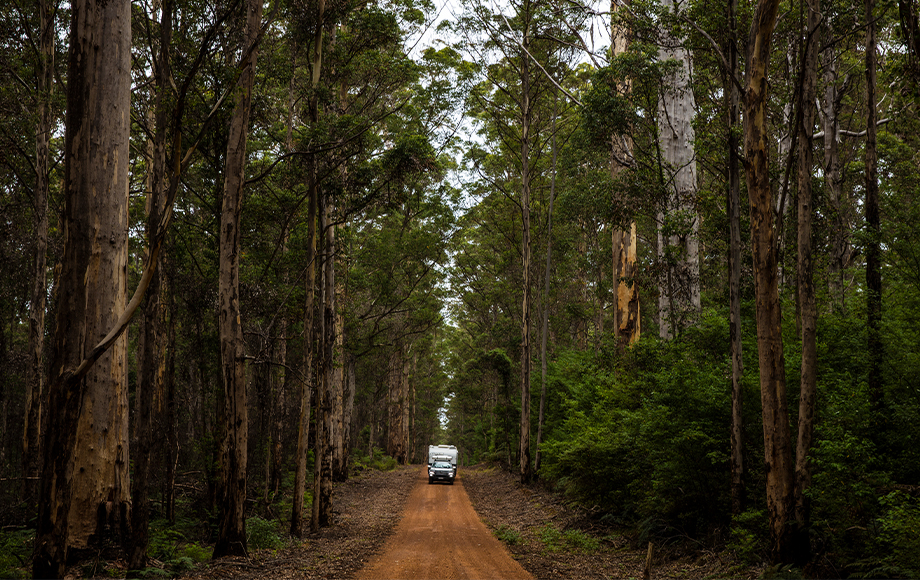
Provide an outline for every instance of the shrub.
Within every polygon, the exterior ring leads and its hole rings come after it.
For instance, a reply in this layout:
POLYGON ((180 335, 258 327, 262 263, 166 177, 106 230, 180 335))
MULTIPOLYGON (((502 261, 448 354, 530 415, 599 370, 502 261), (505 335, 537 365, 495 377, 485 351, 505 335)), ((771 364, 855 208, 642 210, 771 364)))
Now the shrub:
POLYGON ((247 539, 248 547, 255 550, 266 549, 274 550, 282 547, 286 542, 276 523, 276 522, 258 517, 251 517, 246 520, 247 539))
POLYGON ((493 533, 499 540, 510 546, 519 544, 522 542, 522 538, 521 534, 512 528, 506 525, 500 525, 493 533))

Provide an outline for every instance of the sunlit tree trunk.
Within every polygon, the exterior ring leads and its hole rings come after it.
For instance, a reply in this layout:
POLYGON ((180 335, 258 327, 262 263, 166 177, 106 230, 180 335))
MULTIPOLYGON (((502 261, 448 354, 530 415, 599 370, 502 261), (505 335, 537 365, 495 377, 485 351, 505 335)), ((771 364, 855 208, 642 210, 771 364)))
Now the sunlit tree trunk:
MULTIPOLYGON (((635 282, 637 271, 637 240, 636 225, 633 221, 625 231, 616 227, 612 228, 612 258, 613 270, 612 283, 615 289, 614 325, 619 348, 624 348, 634 343, 641 336, 641 324, 638 286, 635 282)), ((620 173, 628 167, 628 161, 631 157, 631 141, 628 135, 612 135, 611 140, 611 178, 616 181, 620 173)), ((614 58, 626 52, 628 45, 628 30, 618 21, 619 15, 627 4, 615 1, 611 3, 612 25, 612 42, 611 51, 614 58)), ((616 88, 628 95, 631 87, 627 84, 616 88)))
POLYGON ((224 391, 220 461, 221 470, 219 500, 220 519, 213 557, 247 554, 245 510, 247 471, 248 415, 244 346, 239 297, 240 241, 241 237, 240 220, 245 179, 246 153, 252 94, 258 50, 257 43, 260 31, 263 5, 261 0, 249 0, 246 5, 246 24, 243 48, 246 59, 237 86, 229 134, 220 226, 219 269, 219 325, 223 387, 224 391))
POLYGON ((776 562, 789 562, 791 544, 788 523, 793 517, 793 467, 786 395, 784 360, 781 328, 782 316, 779 300, 776 235, 773 222, 773 209, 769 167, 769 142, 767 127, 768 73, 772 38, 780 0, 760 0, 755 8, 748 43, 744 108, 744 147, 746 162, 746 179, 750 204, 751 230, 756 307, 758 356, 763 423, 767 504, 771 538, 771 557, 776 562))
POLYGON ((114 328, 125 308, 128 237, 128 171, 130 126, 131 4, 124 0, 79 0, 71 3, 70 50, 64 156, 65 162, 63 223, 65 243, 58 289, 47 421, 43 429, 43 464, 32 575, 39 578, 63 577, 68 563, 95 554, 109 539, 124 540, 130 512, 126 338, 123 334, 84 372, 76 372, 91 350, 114 328))

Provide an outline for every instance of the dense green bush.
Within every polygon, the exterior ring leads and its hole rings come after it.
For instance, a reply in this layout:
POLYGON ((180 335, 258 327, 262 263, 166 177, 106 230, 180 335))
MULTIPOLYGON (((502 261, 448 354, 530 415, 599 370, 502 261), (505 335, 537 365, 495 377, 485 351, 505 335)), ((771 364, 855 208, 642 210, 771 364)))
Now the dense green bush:
POLYGON ((369 469, 373 469, 381 471, 392 471, 398 467, 398 463, 395 458, 385 455, 383 450, 375 446, 371 458, 365 453, 357 449, 352 457, 352 464, 356 470, 369 469))
POLYGON ((256 550, 264 549, 275 550, 282 547, 286 544, 286 540, 285 533, 281 531, 277 522, 273 520, 268 520, 258 517, 251 517, 246 520, 247 543, 249 549, 256 550))
MULTIPOLYGON (((640 541, 651 535, 659 538, 690 537, 728 548, 749 565, 765 560, 769 554, 756 342, 749 310, 746 317, 743 380, 746 511, 733 518, 730 513, 729 481, 730 369, 725 312, 705 312, 698 324, 670 342, 646 336, 621 355, 614 350, 560 352, 550 369, 550 396, 541 475, 583 505, 596 508, 606 519, 633 527, 640 541)), ((865 322, 858 303, 848 315, 825 315, 818 329, 818 398, 815 417, 815 439, 811 454, 812 484, 807 493, 811 515, 809 531, 814 559, 809 568, 786 573, 903 577, 920 576, 920 500, 892 489, 915 490, 920 472, 920 448, 912 442, 920 437, 920 399, 917 395, 920 378, 920 329, 907 314, 915 310, 892 308, 886 321, 886 383, 883 420, 876 419, 866 384, 865 322)), ((795 320, 784 321, 788 407, 794 445, 797 425, 800 362, 795 320)))
POLYGON ((580 501, 596 505, 617 521, 641 526, 650 534, 673 528, 695 536, 725 522, 728 502, 726 473, 728 462, 727 438, 730 406, 730 394, 725 373, 727 362, 722 344, 728 334, 723 320, 711 315, 680 339, 666 343, 653 339, 641 339, 622 360, 597 358, 587 353, 564 353, 553 368, 554 385, 564 393, 562 421, 552 432, 544 447, 546 460, 544 474, 580 501))

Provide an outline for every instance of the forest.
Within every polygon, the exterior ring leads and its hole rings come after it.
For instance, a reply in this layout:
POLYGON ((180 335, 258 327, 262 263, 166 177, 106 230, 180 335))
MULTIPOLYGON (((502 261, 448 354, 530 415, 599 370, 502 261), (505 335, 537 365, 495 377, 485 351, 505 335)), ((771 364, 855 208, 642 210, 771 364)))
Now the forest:
POLYGON ((493 463, 514 471, 523 486, 545 485, 643 542, 682 543, 808 577, 917 577, 920 573, 920 412, 920 3, 916 0, 613 0, 609 3, 577 0, 134 0, 1 0, 0 66, 0 576, 61 577, 74 564, 105 551, 142 576, 173 538, 189 539, 185 562, 249 553, 258 534, 300 538, 333 524, 336 499, 332 486, 360 471, 424 462, 428 444, 454 443, 464 464, 493 463))

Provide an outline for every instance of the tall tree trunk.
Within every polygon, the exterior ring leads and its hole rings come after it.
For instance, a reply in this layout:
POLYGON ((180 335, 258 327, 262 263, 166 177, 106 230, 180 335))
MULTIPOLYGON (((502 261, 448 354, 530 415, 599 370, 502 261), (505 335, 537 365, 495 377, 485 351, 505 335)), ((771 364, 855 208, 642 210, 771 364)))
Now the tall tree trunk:
POLYGON ((126 361, 127 336, 121 335, 84 374, 75 372, 95 345, 117 324, 126 304, 128 168, 130 124, 131 4, 124 0, 110 0, 104 3, 79 0, 71 3, 71 33, 65 138, 64 223, 65 243, 58 291, 51 380, 49 386, 48 419, 43 428, 43 464, 33 566, 34 577, 64 577, 67 564, 90 554, 95 555, 109 537, 120 534, 123 541, 129 515, 127 366, 126 361))
POLYGON ((323 226, 325 233, 324 258, 324 287, 323 316, 324 321, 323 346, 323 385, 324 389, 321 414, 324 422, 323 457, 322 469, 320 473, 320 525, 327 526, 331 524, 332 502, 332 482, 333 442, 337 435, 334 419, 338 414, 336 406, 341 404, 341 398, 336 396, 334 389, 336 363, 335 359, 336 317, 335 256, 336 252, 335 239, 334 208, 331 195, 327 195, 325 200, 323 226))
POLYGON ((309 448, 309 428, 311 409, 311 386, 314 381, 313 365, 315 349, 314 327, 315 295, 316 288, 317 226, 318 188, 316 178, 315 156, 311 156, 309 161, 307 259, 307 273, 305 287, 306 298, 304 328, 304 345, 302 374, 299 383, 299 411, 294 490, 290 533, 296 537, 303 537, 303 500, 306 488, 307 456, 309 448))
POLYGON ((797 523, 797 562, 802 564, 810 560, 810 547, 807 532, 809 521, 809 503, 805 492, 811 484, 810 455, 814 432, 814 417, 816 394, 817 352, 816 343, 816 326, 817 316, 815 295, 812 241, 812 225, 814 210, 812 202, 813 154, 812 138, 814 125, 818 54, 820 43, 820 0, 808 0, 808 14, 804 39, 802 82, 800 94, 798 124, 798 173, 797 284, 801 323, 800 332, 802 354, 795 473, 795 519, 797 523))
POLYGON ((331 270, 334 253, 334 238, 331 232, 331 209, 328 197, 322 199, 320 228, 325 234, 323 253, 323 276, 320 295, 320 328, 318 337, 321 349, 320 365, 317 380, 318 385, 316 423, 316 441, 313 508, 311 524, 311 530, 316 531, 331 524, 331 478, 332 444, 331 382, 332 374, 332 334, 334 330, 334 296, 334 276, 331 270))
MULTIPOLYGON (((163 420, 166 428, 166 449, 165 453, 166 471, 166 476, 164 484, 164 515, 171 525, 175 523, 175 502, 176 472, 179 448, 178 439, 178 423, 176 393, 175 385, 176 381, 176 364, 175 347, 167 350, 167 363, 164 389, 166 394, 165 409, 163 420)), ((174 292, 169 292, 168 296, 169 304, 167 345, 176 345, 176 310, 174 292)), ((174 278, 171 267, 167 280, 168 287, 174 278)))
POLYGON ((558 114, 558 91, 554 96, 554 106, 551 143, 552 151, 552 161, 550 194, 547 223, 547 252, 544 273, 544 290, 541 302, 542 309, 540 359, 541 357, 541 385, 535 457, 534 462, 534 472, 539 476, 541 457, 540 446, 542 442, 546 394, 547 370, 547 353, 549 297, 552 266, 552 224, 557 168, 556 118, 558 114))
POLYGON ((838 112, 841 98, 837 89, 837 61, 833 43, 823 51, 824 87, 824 97, 822 103, 823 115, 824 151, 823 170, 830 214, 831 228, 831 253, 828 265, 828 287, 832 308, 841 313, 845 305, 846 271, 850 264, 852 253, 849 242, 849 237, 851 230, 849 216, 849 205, 845 199, 842 186, 841 165, 839 150, 839 127, 838 112))
POLYGON ((245 180, 246 150, 254 80, 263 5, 262 0, 248 0, 243 48, 245 59, 238 83, 229 133, 221 216, 219 290, 219 326, 224 397, 220 460, 221 470, 219 499, 220 519, 213 558, 229 555, 246 555, 245 506, 247 471, 248 416, 244 346, 239 299, 240 218, 245 180))
POLYGON ((355 378, 356 357, 354 353, 345 348, 344 353, 345 377, 345 397, 344 420, 345 426, 344 439, 344 443, 346 458, 346 471, 350 466, 350 459, 354 444, 352 433, 352 426, 354 414, 355 392, 356 383, 355 378))
MULTIPOLYGON (((166 346, 164 332, 166 319, 165 252, 159 252, 155 271, 145 298, 138 342, 136 404, 139 411, 134 422, 136 436, 134 457, 134 473, 132 495, 132 538, 129 559, 129 569, 140 570, 146 567, 150 508, 149 503, 149 484, 153 451, 160 436, 156 429, 164 397, 163 388, 166 358, 166 346)), ((154 88, 153 109, 150 113, 153 120, 153 137, 150 143, 149 168, 147 179, 147 214, 146 233, 147 239, 153 241, 167 208, 169 181, 167 177, 166 143, 169 132, 167 91, 170 86, 169 54, 172 32, 172 0, 166 0, 163 4, 160 24, 159 55, 154 68, 154 88)))
MULTIPOLYGON (((665 169, 665 187, 668 193, 658 217, 658 258, 664 263, 666 278, 659 284, 659 335, 667 340, 679 332, 700 309, 699 268, 699 220, 695 207, 697 173, 694 149, 695 134, 692 124, 695 106, 690 83, 690 53, 665 31, 665 46, 659 50, 659 61, 676 60, 680 68, 665 81, 659 103, 659 142, 665 169)), ((672 12, 678 11, 673 0, 662 0, 662 6, 672 12)))
MULTIPOLYGON (((627 230, 622 230, 617 227, 612 229, 612 257, 613 271, 612 282, 615 286, 614 328, 617 335, 617 348, 624 349, 639 339, 641 334, 641 324, 638 286, 635 282, 637 271, 637 235, 635 222, 631 222, 627 230)), ((620 173, 628 167, 632 144, 628 135, 611 135, 611 178, 616 181, 620 173)), ((611 4, 612 24, 612 51, 614 58, 626 52, 628 48, 628 32, 624 25, 619 22, 617 14, 626 8, 627 4, 615 0, 611 4)), ((616 88, 627 96, 632 90, 628 82, 616 88)))
POLYGON ((333 468, 332 477, 334 481, 344 481, 348 478, 345 439, 345 432, 347 428, 345 421, 345 383, 343 357, 344 330, 343 325, 344 317, 338 305, 342 303, 342 297, 344 290, 344 276, 339 276, 335 278, 334 329, 332 378, 332 386, 334 434, 333 447, 333 468))
POLYGON ((773 223, 773 209, 769 171, 769 142, 767 132, 768 73, 772 38, 780 0, 760 0, 756 6, 749 36, 744 104, 744 147, 747 164, 746 179, 750 204, 751 230, 756 306, 758 354, 763 421, 767 502, 771 536, 771 557, 776 562, 790 562, 791 540, 787 523, 793 516, 793 470, 790 433, 785 388, 785 374, 781 328, 782 316, 779 300, 776 235, 773 223))
POLYGON ((289 377, 286 371, 287 359, 287 318, 282 315, 279 326, 278 351, 276 357, 277 366, 273 370, 272 376, 275 399, 276 410, 272 426, 271 443, 270 493, 277 494, 280 490, 283 476, 282 472, 284 425, 288 407, 289 377))
POLYGON ((404 408, 408 406, 408 398, 405 387, 409 384, 405 376, 407 367, 406 360, 408 354, 404 345, 401 340, 397 340, 394 349, 394 353, 390 359, 387 376, 388 390, 387 444, 386 452, 400 464, 404 464, 407 456, 407 451, 405 443, 408 426, 404 421, 404 408))
POLYGON ((873 429, 872 438, 878 450, 884 445, 886 420, 882 373, 883 345, 881 338, 882 303, 881 254, 881 238, 878 175, 876 89, 876 37, 874 15, 874 0, 865 0, 866 40, 866 51, 865 55, 867 119, 865 154, 865 216, 867 232, 866 254, 867 322, 868 335, 867 346, 868 357, 867 380, 871 405, 873 429))
POLYGON ((731 407, 731 498, 733 516, 742 513, 745 499, 744 475, 743 416, 743 395, 742 384, 743 368, 741 330, 740 277, 741 271, 740 168, 738 155, 739 143, 736 129, 739 123, 739 90, 734 80, 738 78, 737 9, 737 0, 728 0, 730 35, 727 49, 730 63, 725 89, 728 100, 728 131, 727 140, 729 164, 728 169, 728 214, 730 225, 729 259, 730 327, 730 353, 732 370, 731 407))
MULTIPOLYGON (((531 364, 530 322, 531 290, 530 270, 531 265, 530 222, 530 127, 533 113, 530 100, 531 84, 529 55, 522 51, 521 58, 521 79, 522 85, 521 106, 522 124, 521 128, 522 192, 521 198, 522 220, 522 260, 523 282, 521 369, 521 413, 520 418, 519 471, 521 484, 529 483, 532 477, 532 470, 530 450, 530 386, 531 364)), ((530 1, 525 0, 523 12, 524 23, 523 40, 524 52, 529 49, 530 1)))
POLYGON ((46 383, 44 377, 44 344, 47 285, 48 208, 50 159, 50 139, 52 127, 51 97, 53 90, 55 31, 54 9, 50 0, 38 0, 40 28, 39 41, 39 92, 36 134, 36 150, 33 231, 33 256, 32 285, 29 309, 29 362, 23 432, 23 453, 22 457, 23 473, 22 500, 27 504, 34 504, 38 493, 38 480, 41 468, 41 453, 40 444, 46 383))

